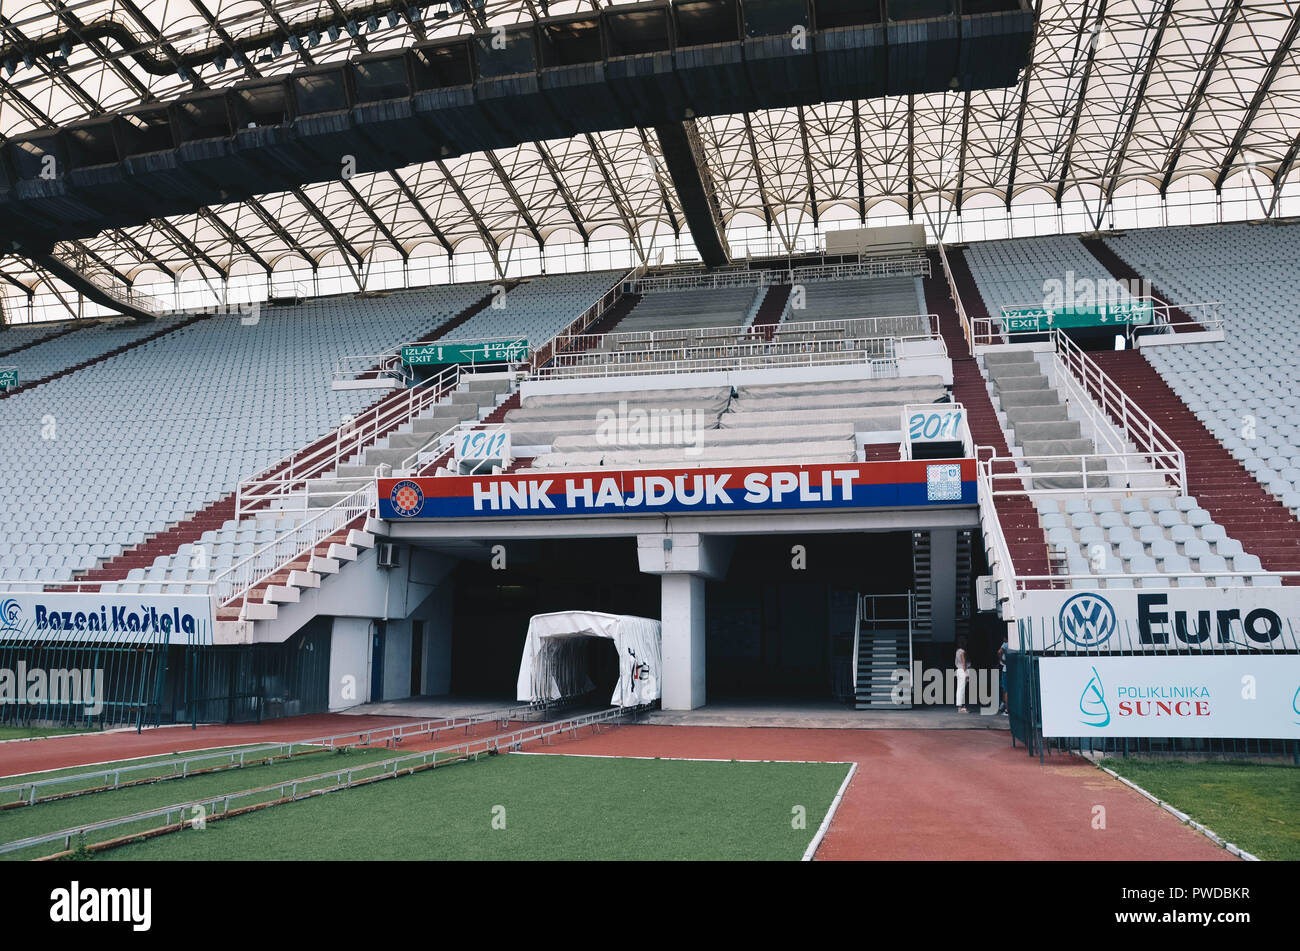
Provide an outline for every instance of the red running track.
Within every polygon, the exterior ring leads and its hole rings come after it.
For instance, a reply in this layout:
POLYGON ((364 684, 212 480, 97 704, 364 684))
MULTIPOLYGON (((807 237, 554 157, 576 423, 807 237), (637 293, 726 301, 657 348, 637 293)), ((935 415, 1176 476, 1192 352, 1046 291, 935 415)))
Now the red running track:
MULTIPOLYGON (((1021 748, 1012 748, 1002 731, 870 730, 640 726, 605 727, 598 732, 584 730, 577 739, 562 734, 550 744, 529 743, 529 752, 726 759, 837 761, 858 763, 858 770, 817 853, 817 859, 965 859, 1232 860, 1232 856, 1158 807, 1081 759, 1056 755, 1043 766, 1021 748), (1093 829, 1095 806, 1105 807, 1106 829, 1093 829)), ((397 725, 407 718, 323 714, 252 724, 174 728, 62 737, 0 744, 0 776, 101 762, 243 744, 311 738, 397 725)), ((464 741, 464 729, 445 731, 436 739, 411 737, 397 748, 406 753, 464 741)), ((487 723, 472 732, 483 738, 499 730, 487 723)))
POLYGON ((994 860, 1233 860, 1231 855, 1144 798, 1078 757, 1055 756, 1043 766, 1021 748, 1011 748, 1006 733, 989 731, 873 730, 627 726, 597 735, 529 748, 538 752, 695 758, 848 761, 859 765, 817 854, 817 859, 994 860), (1095 806, 1105 807, 1105 830, 1092 828, 1095 806))

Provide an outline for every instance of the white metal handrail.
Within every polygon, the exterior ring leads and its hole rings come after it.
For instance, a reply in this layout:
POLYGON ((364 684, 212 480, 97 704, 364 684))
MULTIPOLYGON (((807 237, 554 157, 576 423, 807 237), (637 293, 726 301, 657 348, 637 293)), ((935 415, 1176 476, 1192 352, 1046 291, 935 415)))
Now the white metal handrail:
POLYGON ((1009 593, 1014 590, 1015 568, 996 507, 992 485, 992 465, 1000 460, 992 446, 975 446, 976 458, 977 494, 982 510, 984 500, 988 500, 985 523, 986 541, 994 550, 990 566, 996 585, 1009 593))
POLYGON ((239 484, 236 494, 236 518, 240 518, 250 510, 300 489, 305 481, 331 471, 387 433, 415 417, 459 385, 464 368, 459 365, 451 365, 441 372, 406 389, 393 394, 338 428, 315 448, 295 454, 280 464, 280 468, 269 477, 244 480, 239 484))
POLYGON ((618 279, 597 301, 585 310, 557 335, 530 355, 530 368, 535 370, 550 359, 554 354, 565 352, 571 349, 574 341, 584 339, 586 329, 598 321, 627 292, 626 288, 632 285, 646 273, 647 265, 643 262, 618 279))
POLYGON ((869 357, 895 357, 898 339, 890 337, 821 339, 788 341, 754 339, 762 336, 756 335, 747 340, 714 343, 704 342, 650 349, 612 350, 590 350, 578 353, 558 355, 553 361, 552 368, 579 368, 589 366, 609 366, 620 367, 651 363, 717 363, 721 365, 732 359, 780 357, 805 354, 812 356, 833 354, 854 356, 853 362, 869 357))
POLYGON ((569 339, 580 346, 568 356, 589 356, 603 352, 671 351, 701 345, 750 345, 771 340, 772 344, 796 342, 780 339, 800 335, 820 335, 828 339, 927 339, 942 340, 938 328, 938 317, 934 314, 908 315, 798 321, 757 327, 747 326, 688 328, 575 335, 569 339), (925 326, 926 333, 898 333, 900 323, 915 322, 917 330, 925 326))
POLYGON ((410 381, 414 375, 401 361, 401 347, 377 354, 345 355, 337 358, 332 373, 332 381, 338 383, 354 381, 367 376, 374 378, 389 376, 398 384, 404 384, 410 381))
POLYGON ((1065 495, 1090 497, 1096 495, 1181 495, 1176 486, 1169 484, 1181 477, 1181 469, 1176 463, 1154 464, 1147 453, 1133 451, 1001 457, 1000 461, 1014 461, 1019 468, 1016 472, 992 473, 991 479, 1006 482, 1019 482, 1019 488, 990 488, 996 496, 1022 495, 1031 497, 1065 495), (1068 488, 1050 488, 1037 486, 1041 480, 1080 478, 1081 486, 1068 488), (1040 466, 1057 464, 1071 465, 1062 469, 1040 468, 1040 466), (1092 468, 1089 463, 1104 462, 1107 468, 1092 468), (1134 480, 1156 482, 1160 483, 1148 485, 1134 484, 1134 480))
POLYGON ((642 361, 634 363, 582 363, 547 366, 535 374, 538 379, 556 378, 599 377, 734 371, 738 370, 845 365, 864 363, 873 365, 873 378, 898 376, 897 357, 890 351, 875 355, 862 350, 842 349, 831 351, 794 350, 787 353, 771 353, 756 345, 748 355, 733 352, 706 359, 667 358, 656 361, 642 361))
POLYGON ((782 268, 729 269, 689 274, 673 274, 646 278, 632 282, 629 289, 634 293, 651 293, 680 290, 737 287, 756 287, 793 283, 901 276, 931 276, 929 257, 922 251, 903 254, 892 253, 878 257, 867 257, 852 263, 808 265, 782 268))
POLYGON ((1156 307, 1152 324, 1140 325, 1128 325, 1127 334, 1130 341, 1134 341, 1141 335, 1160 335, 1177 333, 1178 324, 1173 323, 1169 318, 1174 310, 1180 310, 1185 314, 1204 331, 1215 332, 1223 332, 1225 325, 1222 302, 1213 301, 1186 305, 1168 305, 1156 307))
POLYGON ((948 286, 951 298, 953 300, 960 325, 968 346, 973 350, 974 342, 970 320, 966 312, 942 242, 938 242, 937 246, 941 263, 948 286))
MULTIPOLYGON (((1171 480, 1180 494, 1186 494, 1187 483, 1185 458, 1183 452, 1167 433, 1117 384, 1063 331, 1056 330, 1053 337, 1056 357, 1065 371, 1060 382, 1077 381, 1082 386, 1082 395, 1088 397, 1086 405, 1093 404, 1116 425, 1138 451, 1150 457, 1154 466, 1164 471, 1175 470, 1177 475, 1171 480)), ((1097 432, 1104 432, 1106 427, 1096 426, 1097 432)))
POLYGON ((212 595, 224 606, 245 596, 247 592, 291 562, 309 552, 357 518, 373 512, 376 504, 376 482, 369 481, 333 505, 281 534, 206 583, 212 595))

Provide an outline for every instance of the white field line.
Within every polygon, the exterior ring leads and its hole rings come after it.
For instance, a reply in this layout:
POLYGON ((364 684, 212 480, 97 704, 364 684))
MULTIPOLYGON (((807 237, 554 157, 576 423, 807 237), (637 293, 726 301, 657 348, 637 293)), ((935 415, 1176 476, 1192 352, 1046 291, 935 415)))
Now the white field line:
POLYGON ((850 767, 817 831, 802 857, 800 861, 811 861, 826 834, 848 786, 856 772, 858 763, 849 761, 760 760, 684 757, 640 756, 621 756, 609 754, 588 754, 532 752, 513 751, 510 755, 538 756, 562 756, 584 758, 624 759, 699 762, 771 763, 807 765, 821 764, 834 765, 846 765, 850 767))
POLYGON ((813 839, 802 857, 802 861, 812 861, 818 848, 826 833, 842 800, 843 796, 857 769, 857 763, 852 763, 848 772, 829 808, 813 839))
POLYGON ((1169 803, 1161 799, 1089 756, 1084 756, 1098 768, 1171 814, 1182 823, 1191 827, 1233 855, 1246 861, 1261 861, 1258 857, 1225 840, 1207 827, 1193 819, 1169 803))

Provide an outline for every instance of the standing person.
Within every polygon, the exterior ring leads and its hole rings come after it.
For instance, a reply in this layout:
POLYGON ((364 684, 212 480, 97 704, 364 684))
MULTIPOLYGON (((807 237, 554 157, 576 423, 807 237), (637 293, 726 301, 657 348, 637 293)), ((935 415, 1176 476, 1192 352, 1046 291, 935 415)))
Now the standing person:
POLYGON ((1007 675, 1007 662, 1008 640, 1005 633, 1002 642, 998 650, 998 657, 1000 668, 999 690, 1000 694, 1000 705, 997 712, 1004 715, 1008 714, 1007 675))
POLYGON ((956 693, 957 713, 969 713, 965 704, 966 694, 970 671, 970 666, 966 648, 967 640, 964 636, 958 638, 955 658, 956 678, 956 693))

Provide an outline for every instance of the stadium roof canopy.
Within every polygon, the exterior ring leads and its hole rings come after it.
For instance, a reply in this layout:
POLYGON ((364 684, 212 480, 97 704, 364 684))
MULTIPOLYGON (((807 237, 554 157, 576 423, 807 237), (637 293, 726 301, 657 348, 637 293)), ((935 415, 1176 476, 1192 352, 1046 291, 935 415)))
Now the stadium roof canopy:
MULTIPOLYGON (((1002 215, 1033 202, 1085 209, 1092 225, 1101 225, 1108 200, 1240 187, 1253 197, 1253 218, 1275 214, 1289 203, 1300 165, 1300 0, 1033 0, 1037 19, 1031 63, 1012 88, 840 102, 692 120, 733 251, 748 249, 744 235, 766 233, 772 251, 795 251, 821 230, 916 217, 938 233, 984 209, 1002 215)), ((557 246, 618 246, 643 259, 667 245, 689 243, 680 202, 664 169, 654 131, 633 128, 538 142, 325 183, 109 232, 79 242, 85 260, 124 283, 244 278, 269 285, 268 270, 333 267, 361 279, 368 263, 455 253, 504 272, 557 246)), ((601 0, 487 0, 478 4, 356 5, 344 0, 0 0, 0 134, 5 137, 301 67, 536 18, 600 9, 601 0), (245 50, 251 40, 278 33, 296 37, 245 50)), ((0 257, 0 296, 14 320, 23 320, 16 305, 36 293, 74 307, 61 283, 20 257, 0 257)))

